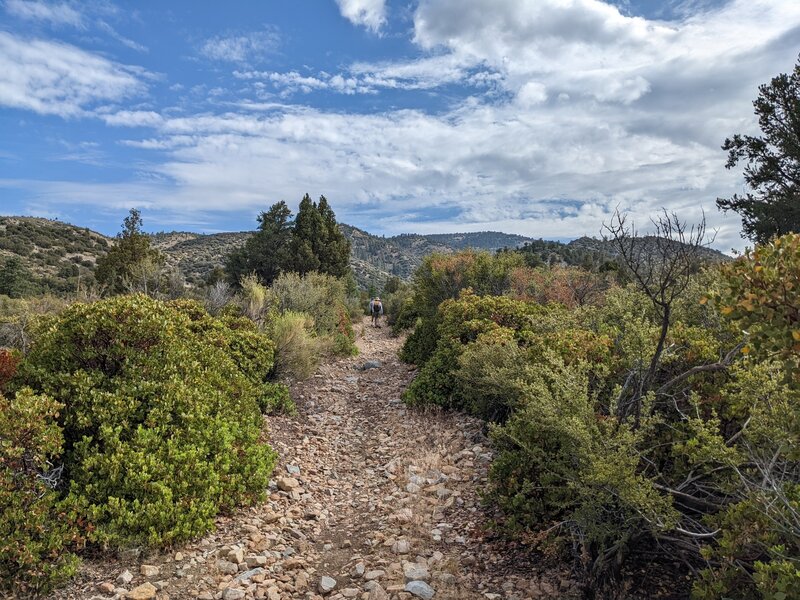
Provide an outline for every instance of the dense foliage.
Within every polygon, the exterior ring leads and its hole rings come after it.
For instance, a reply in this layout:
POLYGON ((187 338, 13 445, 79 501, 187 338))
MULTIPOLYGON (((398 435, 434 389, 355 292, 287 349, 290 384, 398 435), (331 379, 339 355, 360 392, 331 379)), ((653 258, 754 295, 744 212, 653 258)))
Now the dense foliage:
POLYGON ((210 318, 197 303, 164 303, 140 295, 119 297, 97 303, 73 305, 57 316, 43 321, 34 343, 21 365, 16 380, 64 405, 58 421, 63 430, 66 498, 90 526, 89 540, 110 545, 170 543, 192 537, 211 529, 216 513, 262 497, 276 456, 261 440, 260 404, 266 391, 260 384, 271 366, 272 344, 240 318, 227 322, 210 318))
POLYGON ((55 488, 59 480, 59 472, 55 465, 62 453, 63 435, 56 421, 62 406, 48 397, 35 394, 28 388, 8 396, 0 395, 0 592, 9 592, 15 597, 26 597, 46 592, 75 573, 78 559, 72 552, 81 542, 79 530, 71 511, 70 502, 63 501, 55 488))
POLYGON ((556 291, 579 275, 566 269, 522 269, 486 256, 480 291, 471 290, 477 256, 432 257, 418 272, 410 306, 419 318, 402 354, 422 367, 405 396, 407 404, 461 409, 490 421, 495 450, 487 498, 499 509, 503 525, 537 548, 555 548, 574 559, 589 593, 623 597, 630 591, 623 571, 644 547, 652 560, 682 560, 697 573, 693 593, 696 598, 788 598, 797 595, 800 580, 798 535, 800 414, 796 389, 798 282, 800 275, 800 238, 791 235, 761 247, 731 265, 698 271, 689 245, 675 246, 667 235, 664 244, 655 239, 646 258, 633 243, 628 286, 614 285, 612 280, 595 279, 583 301, 556 291))
POLYGON ((226 260, 226 269, 230 283, 237 285, 243 277, 254 272, 265 285, 270 285, 282 273, 294 272, 302 275, 314 271, 342 278, 349 274, 350 243, 341 231, 332 210, 323 195, 317 204, 306 194, 300 204, 298 213, 292 223, 292 213, 284 201, 276 203, 267 212, 263 212, 258 216, 259 227, 257 232, 245 242, 244 246, 232 252, 226 260))
POLYGON ((160 252, 151 247, 150 238, 142 230, 142 221, 140 212, 136 209, 131 209, 129 215, 124 219, 123 228, 117 238, 116 244, 109 249, 108 253, 98 259, 95 274, 96 281, 110 293, 115 294, 136 291, 148 292, 150 288, 157 285, 164 259, 160 252))
POLYGON ((750 191, 741 196, 737 194, 730 198, 717 200, 718 207, 726 211, 732 210, 740 214, 743 224, 743 236, 755 242, 764 243, 774 236, 800 231, 800 60, 791 73, 779 75, 760 87, 758 97, 753 103, 762 135, 756 136, 737 134, 725 140, 723 147, 728 153, 727 168, 731 169, 741 162, 745 162, 744 179, 750 191))

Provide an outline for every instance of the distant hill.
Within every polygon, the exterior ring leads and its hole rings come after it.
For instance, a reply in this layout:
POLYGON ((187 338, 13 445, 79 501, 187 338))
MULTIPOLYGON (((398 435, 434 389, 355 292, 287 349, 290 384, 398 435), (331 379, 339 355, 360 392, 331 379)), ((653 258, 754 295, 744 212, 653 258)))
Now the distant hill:
MULTIPOLYGON (((614 252, 609 243, 592 238, 579 238, 567 244, 496 232, 483 232, 427 235, 405 234, 389 237, 378 236, 342 223, 341 228, 352 245, 351 264, 360 288, 366 289, 373 285, 379 291, 388 278, 394 276, 407 281, 425 256, 433 252, 450 253, 467 248, 495 251, 504 249, 523 251, 531 264, 566 264, 591 266, 614 258, 614 252)), ((79 281, 90 282, 97 259, 108 251, 115 240, 90 230, 58 221, 28 217, 0 217, 0 265, 9 257, 19 256, 34 278, 32 289, 61 293, 75 290, 79 281)), ((166 255, 168 264, 178 269, 190 284, 199 286, 215 267, 223 266, 226 256, 233 250, 243 245, 253 232, 201 234, 188 231, 152 234, 153 245, 166 255)), ((729 259, 724 254, 708 249, 705 258, 714 261, 729 259)))
POLYGON ((105 254, 110 246, 111 241, 104 236, 88 229, 74 226, 63 222, 33 217, 0 217, 0 263, 4 265, 7 258, 18 256, 31 275, 30 288, 33 293, 48 291, 59 293, 73 291, 81 278, 89 282, 93 280, 93 272, 97 258, 105 254))
MULTIPOLYGON (((528 263, 534 266, 545 265, 563 264, 582 267, 591 269, 596 268, 607 262, 616 260, 618 252, 616 246, 611 242, 596 238, 582 237, 566 243, 539 239, 527 241, 517 250, 524 254, 528 263)), ((721 262, 730 260, 729 256, 710 248, 702 248, 698 254, 703 262, 721 262)), ((639 239, 640 243, 650 244, 655 238, 645 236, 639 239)))

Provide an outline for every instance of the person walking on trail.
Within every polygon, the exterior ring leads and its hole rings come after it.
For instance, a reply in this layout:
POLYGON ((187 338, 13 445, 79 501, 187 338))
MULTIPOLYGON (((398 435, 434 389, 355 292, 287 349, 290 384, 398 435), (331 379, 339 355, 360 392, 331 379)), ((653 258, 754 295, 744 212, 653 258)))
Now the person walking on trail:
POLYGON ((383 313, 383 309, 381 299, 378 297, 374 297, 371 301, 369 305, 369 310, 370 310, 372 326, 375 327, 379 327, 379 321, 380 317, 383 313))

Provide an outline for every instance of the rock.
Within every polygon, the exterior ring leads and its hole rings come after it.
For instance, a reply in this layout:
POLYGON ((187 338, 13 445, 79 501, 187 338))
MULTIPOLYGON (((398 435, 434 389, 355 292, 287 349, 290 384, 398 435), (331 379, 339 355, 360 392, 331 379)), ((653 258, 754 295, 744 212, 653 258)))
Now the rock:
POLYGON ((126 569, 116 578, 116 583, 122 585, 126 585, 130 583, 133 579, 133 575, 130 571, 126 569))
POLYGON ((334 578, 327 576, 323 576, 320 580, 319 585, 319 589, 322 594, 326 594, 332 591, 337 586, 337 582, 334 578))
POLYGON ((207 592, 202 592, 197 595, 197 600, 214 600, 214 596, 212 593, 205 591, 207 592))
POLYGON ((220 572, 224 574, 229 574, 234 575, 238 573, 238 564, 230 561, 224 560, 218 560, 217 563, 217 567, 220 572))
POLYGON ((381 570, 372 570, 364 573, 364 578, 366 581, 370 581, 374 580, 379 579, 385 575, 385 571, 381 570))
POLYGON ((260 567, 266 565, 267 561, 266 557, 262 555, 249 555, 251 556, 246 556, 244 561, 250 569, 251 568, 260 567))
POLYGON ((156 597, 157 589, 153 584, 147 582, 131 590, 126 595, 127 600, 150 600, 156 597))
POLYGON ((282 477, 277 479, 277 486, 280 490, 289 492, 300 486, 299 481, 293 477, 282 477))
POLYGON ((245 591, 239 589, 233 588, 228 588, 223 591, 222 598, 224 600, 241 600, 246 596, 245 591))
POLYGON ((228 553, 228 559, 232 562, 238 564, 244 562, 244 551, 240 548, 231 548, 228 553))
POLYGON ((359 370, 364 371, 372 369, 378 369, 382 367, 382 362, 378 360, 368 360, 370 361, 365 361, 362 365, 358 367, 359 370))
POLYGON ((246 571, 238 575, 233 581, 243 581, 251 579, 251 578, 264 572, 264 568, 258 567, 253 569, 246 571))
POLYGON ((427 581, 430 577, 428 569, 421 565, 414 563, 407 563, 403 569, 405 578, 407 582, 420 580, 421 581, 427 581))
POLYGON ((410 543, 406 540, 397 540, 392 546, 392 551, 397 554, 406 554, 410 552, 410 543))
POLYGON ((181 552, 177 552, 174 556, 174 560, 177 562, 183 561, 184 559, 184 554, 181 552))
POLYGON ((404 590, 417 597, 422 598, 425 600, 431 600, 435 594, 435 590, 426 583, 422 581, 411 581, 406 584, 404 590))
POLYGON ((292 475, 297 475, 299 474, 301 470, 299 466, 293 465, 286 465, 286 469, 289 474, 292 475))
POLYGON ((110 595, 114 593, 115 587, 113 583, 109 582, 104 582, 100 584, 99 583, 98 588, 102 593, 110 595))
POLYGON ((380 584, 376 584, 369 592, 368 600, 389 600, 389 596, 380 584))
POLYGON ((345 588, 340 591, 340 594, 345 598, 355 598, 359 595, 360 591, 358 588, 345 588))
POLYGON ((148 577, 154 577, 159 575, 160 571, 159 567, 152 565, 140 565, 140 572, 143 576, 148 577))

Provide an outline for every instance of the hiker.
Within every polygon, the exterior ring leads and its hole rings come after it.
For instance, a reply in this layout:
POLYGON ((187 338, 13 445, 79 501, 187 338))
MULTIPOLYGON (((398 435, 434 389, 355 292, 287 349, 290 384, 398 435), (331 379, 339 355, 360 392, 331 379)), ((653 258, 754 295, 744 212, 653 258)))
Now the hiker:
POLYGON ((381 300, 379 297, 375 297, 370 301, 369 308, 371 316, 372 327, 379 327, 378 321, 380 317, 383 313, 383 309, 381 300))

